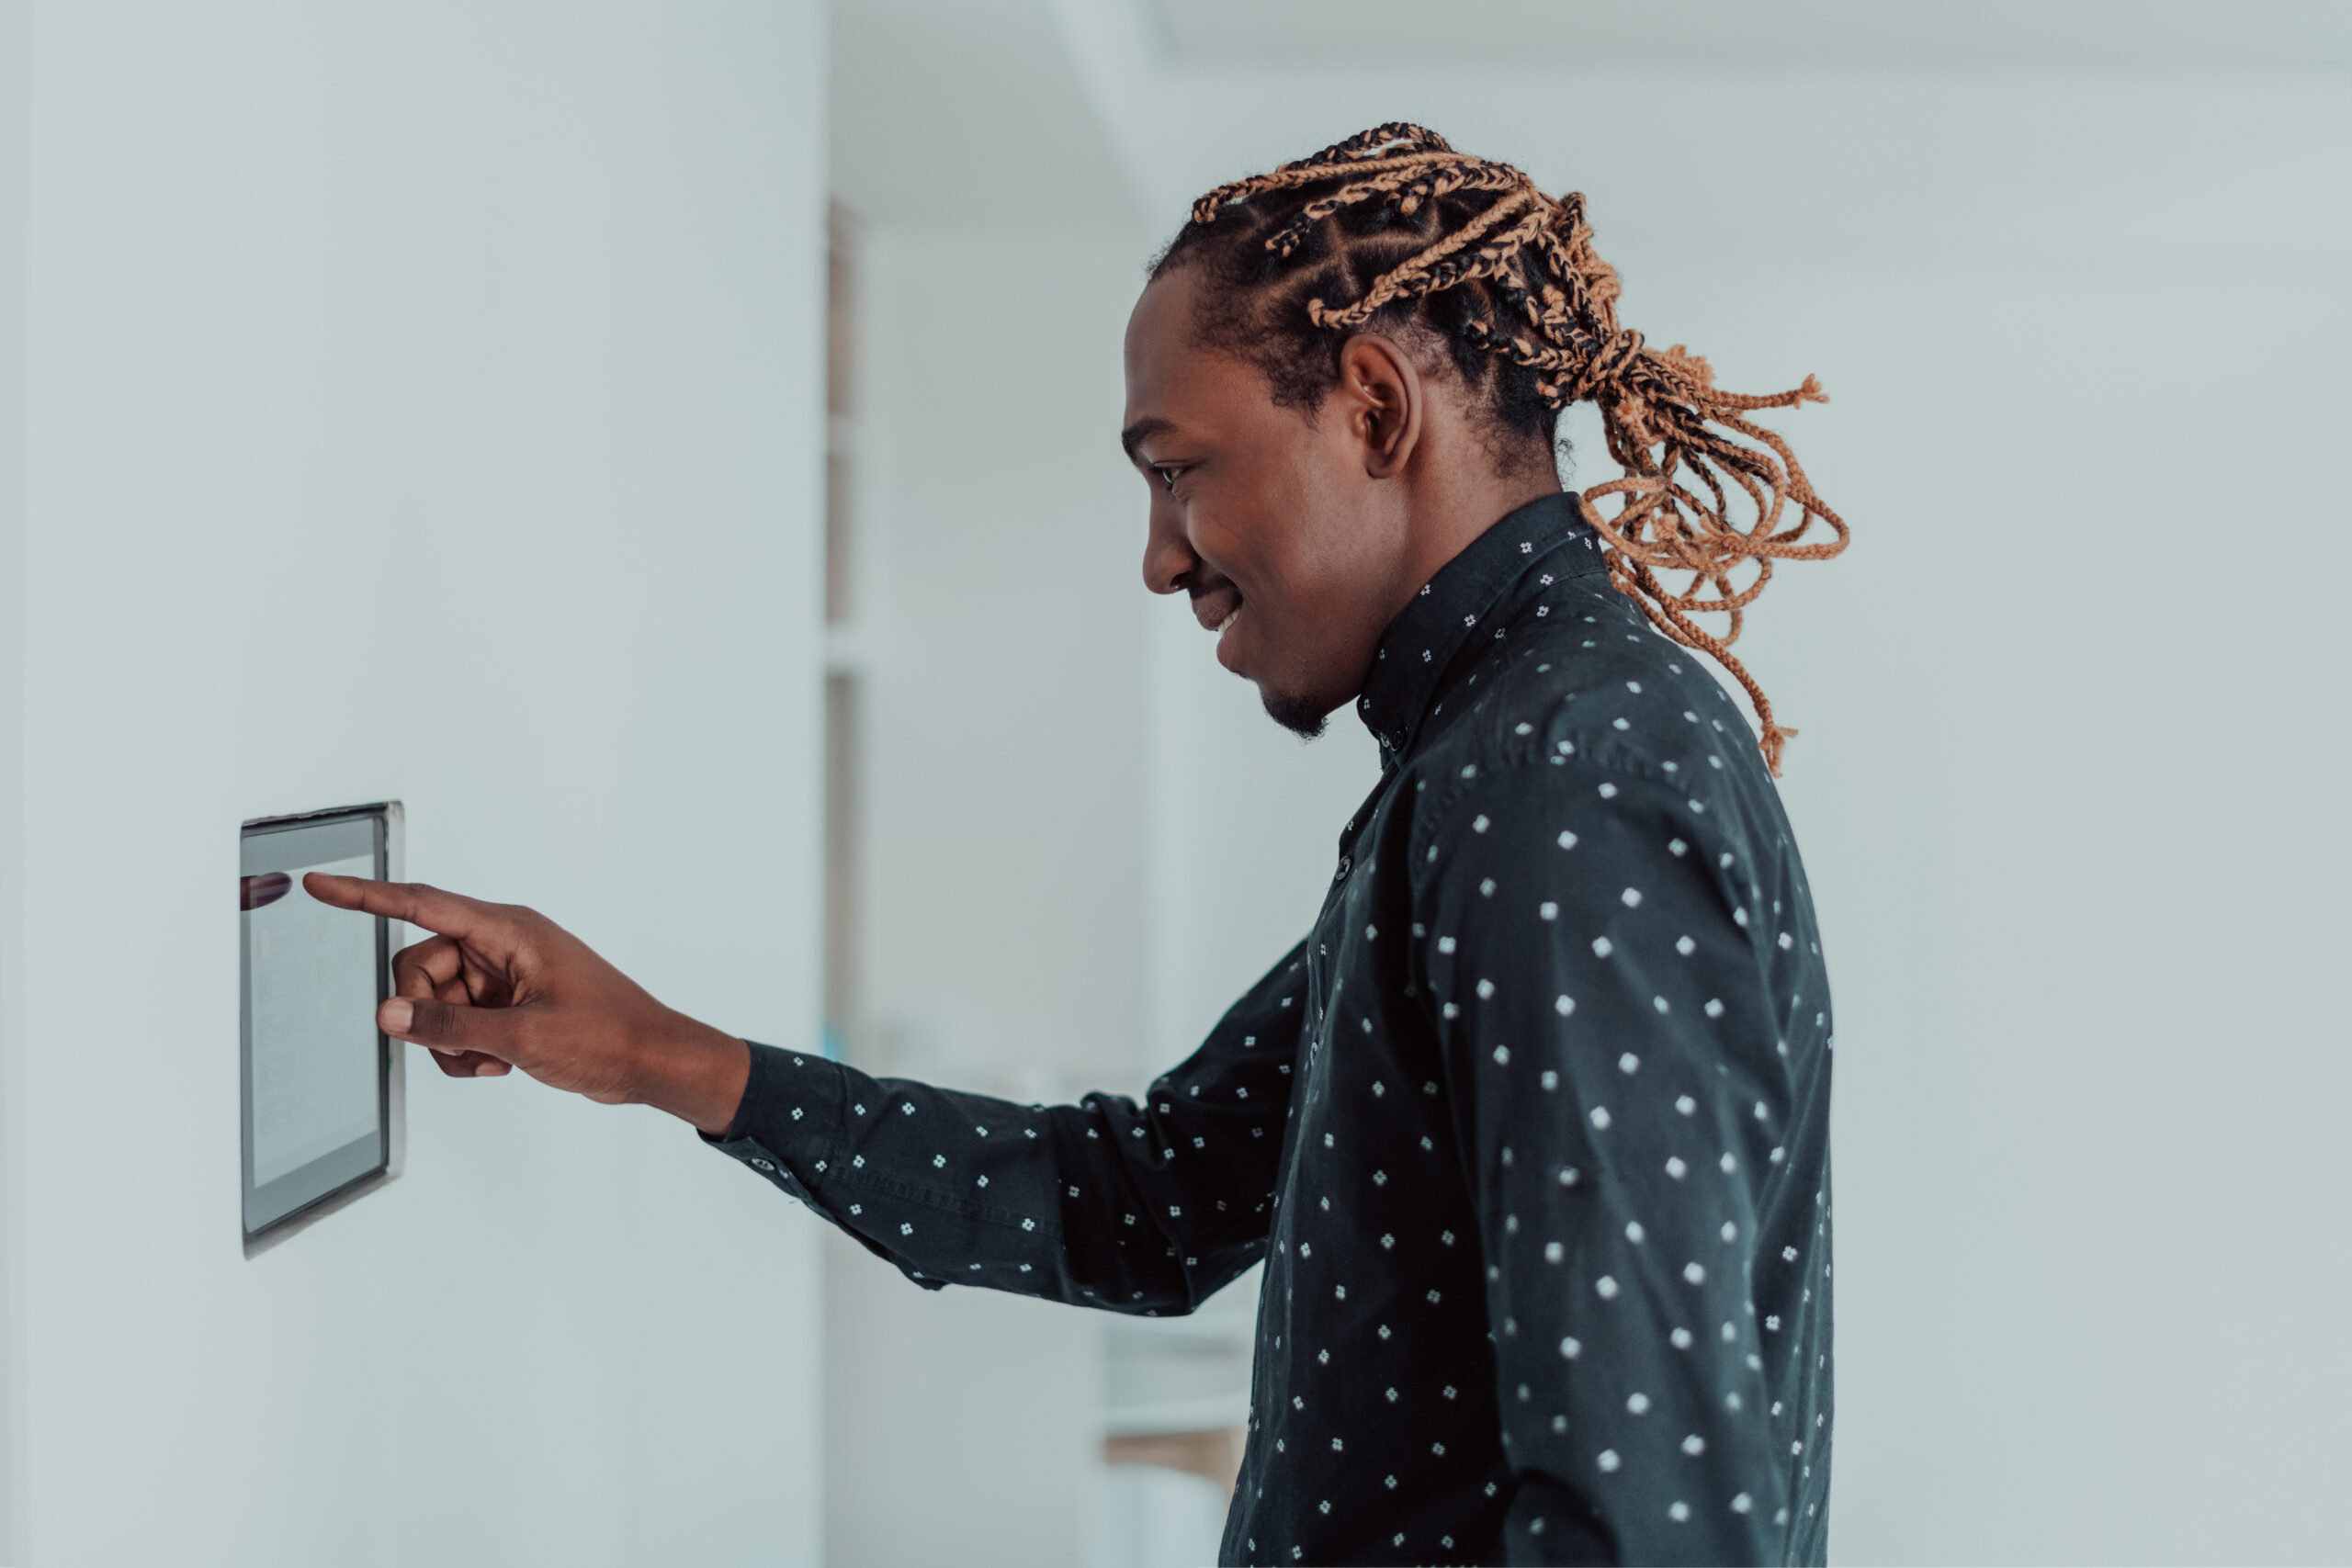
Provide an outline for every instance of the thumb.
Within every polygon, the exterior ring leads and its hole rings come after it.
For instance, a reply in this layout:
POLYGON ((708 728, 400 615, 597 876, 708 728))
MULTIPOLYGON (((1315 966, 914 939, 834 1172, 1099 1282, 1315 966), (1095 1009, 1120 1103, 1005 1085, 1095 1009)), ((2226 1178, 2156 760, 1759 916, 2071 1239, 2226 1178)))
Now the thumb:
POLYGON ((477 1052, 508 1062, 514 1060, 515 1021, 503 1009, 482 1009, 426 998, 393 998, 379 1004, 377 1016, 379 1028, 388 1035, 443 1053, 477 1052))

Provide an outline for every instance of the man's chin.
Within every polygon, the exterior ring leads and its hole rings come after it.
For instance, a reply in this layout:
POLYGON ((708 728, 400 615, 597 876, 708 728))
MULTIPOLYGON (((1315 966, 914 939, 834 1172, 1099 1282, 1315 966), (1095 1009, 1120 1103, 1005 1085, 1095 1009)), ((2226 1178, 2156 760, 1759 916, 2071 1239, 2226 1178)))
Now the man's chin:
POLYGON ((1306 740, 1317 739, 1324 731, 1331 706, 1314 698, 1282 693, 1261 683, 1260 689, 1265 711, 1274 722, 1306 740))

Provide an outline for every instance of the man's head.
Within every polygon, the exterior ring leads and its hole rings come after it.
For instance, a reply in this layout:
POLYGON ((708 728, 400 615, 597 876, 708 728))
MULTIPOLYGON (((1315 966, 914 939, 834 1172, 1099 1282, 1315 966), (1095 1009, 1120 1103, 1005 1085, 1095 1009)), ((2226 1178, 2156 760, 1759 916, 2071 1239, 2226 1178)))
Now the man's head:
POLYGON ((1135 309, 1127 334, 1128 452, 1153 484, 1144 571, 1156 592, 1188 592, 1202 624, 1218 633, 1217 656, 1227 668, 1256 682, 1270 716, 1306 737, 1361 690, 1381 633, 1421 583, 1487 525, 1525 500, 1557 488, 1547 444, 1538 437, 1506 446, 1465 382, 1410 333, 1353 333, 1332 346, 1332 381, 1307 399, 1281 399, 1260 366, 1201 334, 1215 283, 1203 268, 1176 267, 1156 276, 1135 309))
POLYGON ((1188 592, 1204 624, 1219 631, 1219 661, 1257 683, 1272 716, 1306 735, 1361 691, 1383 630, 1434 571, 1509 510, 1557 489, 1552 436, 1558 410, 1584 397, 1600 403, 1611 454, 1628 476, 1588 491, 1584 513, 1605 538, 1613 579, 1672 637, 1715 654, 1747 683, 1765 719, 1768 756, 1779 750, 1768 706, 1725 649, 1761 580, 1735 593, 1726 574, 1743 557, 1835 554, 1845 528, 1814 496, 1781 443, 1733 412, 1787 404, 1816 389, 1759 400, 1713 392, 1704 360, 1648 347, 1616 321, 1617 275, 1593 253, 1581 197, 1545 197, 1519 169, 1462 155, 1427 130, 1391 124, 1205 196, 1154 268, 1126 333, 1126 450, 1153 487, 1144 574, 1154 592, 1188 592), (1770 518, 1752 536, 1730 525, 1727 493, 1743 490, 1770 518), (1697 629, 1690 615, 1729 608, 1734 626, 1720 641, 1697 629), (1816 514, 1838 531, 1832 545, 1789 547, 1816 514), (1654 574, 1657 568, 1699 572, 1685 594, 1669 593, 1654 574), (1613 492, 1627 498, 1613 519, 1602 519, 1589 502, 1613 492), (1796 526, 1775 534, 1783 496, 1801 502, 1796 526), (1724 424, 1770 450, 1728 440, 1724 424))
POLYGON ((1156 592, 1189 592, 1204 625, 1219 629, 1220 662, 1255 682, 1275 720, 1306 736, 1360 691, 1382 631, 1434 570, 1506 511, 1558 487, 1552 442, 1554 419, 1531 371, 1468 347, 1454 330, 1487 291, 1481 281, 1387 301, 1345 329, 1321 325, 1319 307, 1360 302, 1372 281, 1473 223, 1492 195, 1345 205, 1318 216, 1316 187, 1295 186, 1204 208, 1155 264, 1126 334, 1127 451, 1154 486, 1144 574, 1156 592))

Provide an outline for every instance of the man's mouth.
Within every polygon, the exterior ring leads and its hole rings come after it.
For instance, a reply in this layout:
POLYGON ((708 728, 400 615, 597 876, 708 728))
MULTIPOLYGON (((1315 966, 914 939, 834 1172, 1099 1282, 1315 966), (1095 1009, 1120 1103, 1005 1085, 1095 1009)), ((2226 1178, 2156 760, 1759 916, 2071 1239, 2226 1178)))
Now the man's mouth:
POLYGON ((1236 586, 1221 581, 1215 588, 1194 593, 1191 608, 1199 624, 1206 630, 1220 635, 1231 627, 1246 603, 1236 586), (1228 605, 1223 615, 1212 619, 1220 602, 1228 605))

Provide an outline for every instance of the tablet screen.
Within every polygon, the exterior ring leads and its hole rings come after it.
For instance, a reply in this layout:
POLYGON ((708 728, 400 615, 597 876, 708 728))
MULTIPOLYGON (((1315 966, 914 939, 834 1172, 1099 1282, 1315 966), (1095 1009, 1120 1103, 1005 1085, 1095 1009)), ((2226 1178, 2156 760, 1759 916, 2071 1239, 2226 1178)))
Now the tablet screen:
POLYGON ((387 1043, 375 1027, 375 1006, 387 993, 386 921, 319 903, 303 889, 301 875, 313 870, 375 878, 385 874, 385 825, 380 810, 248 826, 243 839, 239 896, 243 978, 244 1227, 248 1238, 383 1170, 388 1161, 387 1043))

